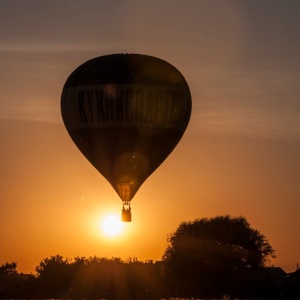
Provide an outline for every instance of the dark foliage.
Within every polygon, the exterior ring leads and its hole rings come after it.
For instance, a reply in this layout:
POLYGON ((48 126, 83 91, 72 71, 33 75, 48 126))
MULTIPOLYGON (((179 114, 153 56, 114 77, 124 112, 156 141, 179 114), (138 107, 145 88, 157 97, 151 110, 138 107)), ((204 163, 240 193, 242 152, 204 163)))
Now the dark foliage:
POLYGON ((25 290, 28 289, 30 280, 34 277, 30 275, 18 274, 17 269, 17 265, 16 261, 11 263, 6 263, 1 266, 0 267, 0 298, 8 298, 6 297, 14 298, 18 298, 20 294, 21 295, 25 295, 25 290))
POLYGON ((72 298, 89 299, 94 298, 117 299, 158 299, 164 292, 161 263, 150 261, 142 262, 135 259, 129 259, 124 261, 119 258, 91 257, 90 258, 76 257, 73 259, 64 259, 61 255, 56 255, 42 260, 36 268, 36 276, 29 275, 26 279, 26 285, 21 274, 7 275, 0 280, 0 298, 33 298, 38 299, 53 298, 72 298))
POLYGON ((11 262, 13 263, 6 263, 1 266, 0 267, 0 275, 12 275, 17 273, 17 263, 15 262, 11 262))
MULTIPOLYGON (((192 296, 221 297, 225 294, 234 294, 237 290, 236 282, 239 281, 239 286, 248 284, 257 285, 256 278, 264 276, 264 267, 270 257, 274 257, 274 251, 268 241, 259 231, 252 229, 246 219, 242 217, 219 216, 209 219, 205 218, 201 219, 197 219, 192 222, 185 222, 181 223, 175 232, 169 236, 167 249, 164 254, 163 259, 167 266, 167 270, 173 278, 172 281, 181 296, 192 296)), ((252 285, 251 291, 258 290, 258 287, 254 289, 252 285)))
POLYGON ((269 268, 265 266, 269 258, 274 255, 274 251, 264 236, 256 230, 251 228, 245 218, 232 218, 227 215, 210 219, 202 219, 180 224, 178 228, 168 239, 168 244, 162 261, 157 262, 149 261, 142 262, 135 259, 123 260, 119 258, 91 257, 76 257, 72 259, 66 259, 59 255, 43 259, 35 269, 36 275, 18 274, 17 269, 17 263, 6 263, 0 266, 0 299, 6 298, 31 299, 61 298, 70 299, 97 299, 101 298, 113 300, 122 299, 159 299, 171 297, 220 298, 228 294, 231 298, 266 299, 291 299, 300 297, 300 270, 288 275, 276 272, 278 268, 269 268))

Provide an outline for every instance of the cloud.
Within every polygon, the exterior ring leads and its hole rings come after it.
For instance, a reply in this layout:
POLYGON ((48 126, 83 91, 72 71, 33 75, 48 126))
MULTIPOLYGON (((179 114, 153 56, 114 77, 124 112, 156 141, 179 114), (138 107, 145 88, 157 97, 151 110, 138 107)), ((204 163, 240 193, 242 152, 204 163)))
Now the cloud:
MULTIPOLYGON (((43 100, 35 101, 30 101, 25 103, 17 100, 14 104, 9 104, 4 107, 2 103, 2 108, 0 112, 0 119, 7 120, 24 120, 40 122, 49 123, 62 123, 62 119, 60 115, 59 108, 59 101, 57 101, 57 105, 50 104, 49 101, 41 101, 43 100)), ((55 101, 52 102, 55 103, 55 101)))
POLYGON ((192 132, 204 134, 252 136, 262 137, 283 138, 300 138, 300 104, 298 98, 300 92, 300 88, 298 84, 299 73, 295 72, 250 72, 245 71, 237 73, 216 72, 208 80, 203 74, 203 81, 199 80, 202 84, 198 87, 194 87, 192 122, 192 132))

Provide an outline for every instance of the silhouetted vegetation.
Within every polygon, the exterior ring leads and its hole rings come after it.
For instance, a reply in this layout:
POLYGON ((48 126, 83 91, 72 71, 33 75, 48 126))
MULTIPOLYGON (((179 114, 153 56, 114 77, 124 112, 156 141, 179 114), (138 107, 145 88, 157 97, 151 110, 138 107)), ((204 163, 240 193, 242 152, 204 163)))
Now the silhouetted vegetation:
POLYGON ((73 259, 65 259, 60 255, 56 255, 42 260, 35 270, 36 276, 30 275, 27 279, 25 287, 24 284, 24 275, 19 274, 20 277, 6 274, 0 280, 0 298, 89 298, 124 299, 158 299, 164 292, 162 269, 162 262, 147 261, 143 262, 136 259, 128 259, 125 261, 118 258, 92 257, 88 258, 80 257, 76 257, 73 259), (19 285, 15 283, 17 278, 19 285))
POLYGON ((89 299, 93 298, 116 299, 158 299, 174 297, 201 298, 221 298, 225 295, 232 298, 246 298, 250 299, 259 298, 271 299, 278 298, 287 298, 291 299, 300 297, 300 269, 293 273, 288 275, 280 268, 273 268, 267 267, 268 259, 274 256, 274 251, 266 238, 259 231, 252 229, 245 218, 239 217, 221 216, 209 219, 197 219, 191 222, 183 222, 168 238, 168 245, 165 251, 162 261, 140 261, 136 258, 124 260, 118 258, 92 257, 88 258, 78 257, 67 259, 60 255, 56 255, 43 259, 35 269, 35 274, 21 274, 17 272, 17 262, 7 263, 0 266, 0 298, 21 298, 25 299, 66 298, 89 299))
POLYGON ((250 297, 256 297, 255 292, 259 289, 255 286, 261 282, 260 280, 256 283, 258 277, 262 277, 267 276, 264 268, 269 258, 274 256, 274 251, 265 237, 256 230, 252 229, 245 218, 241 217, 235 218, 228 216, 220 216, 209 219, 197 219, 192 222, 182 222, 177 229, 168 239, 168 246, 164 254, 163 260, 166 262, 168 271, 173 278, 174 289, 177 289, 180 296, 215 297, 221 297, 225 294, 237 296, 250 297), (251 282, 251 290, 246 288, 251 282), (242 290, 238 290, 242 286, 242 290))

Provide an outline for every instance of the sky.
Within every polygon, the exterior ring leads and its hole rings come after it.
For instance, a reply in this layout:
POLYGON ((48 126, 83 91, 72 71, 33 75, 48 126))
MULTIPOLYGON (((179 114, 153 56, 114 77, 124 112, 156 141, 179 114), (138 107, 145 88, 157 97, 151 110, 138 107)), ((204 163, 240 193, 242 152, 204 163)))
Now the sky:
POLYGON ((0 212, 0 264, 16 261, 20 272, 31 273, 43 258, 58 254, 68 258, 79 256, 117 257, 160 260, 167 246, 167 237, 184 221, 221 215, 244 216, 252 227, 263 233, 276 251, 276 258, 271 263, 289 272, 295 271, 296 264, 300 262, 300 183, 300 0, 213 1, 209 0, 123 1, 100 1, 0 0, 0 167, 1 189, 0 212), (60 99, 63 86, 70 73, 78 66, 91 58, 112 53, 137 53, 155 56, 167 61, 179 69, 188 82, 192 96, 193 108, 190 123, 181 141, 169 157, 144 183, 132 201, 132 222, 127 224, 120 236, 113 238, 105 237, 99 228, 101 220, 109 213, 120 213, 121 201, 111 186, 82 155, 73 143, 64 126, 60 110, 60 99))

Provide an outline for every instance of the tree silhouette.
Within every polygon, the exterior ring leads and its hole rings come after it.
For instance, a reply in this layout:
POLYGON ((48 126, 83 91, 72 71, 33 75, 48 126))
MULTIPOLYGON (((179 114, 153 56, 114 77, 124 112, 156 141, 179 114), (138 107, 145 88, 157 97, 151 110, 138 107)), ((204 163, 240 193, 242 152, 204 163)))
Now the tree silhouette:
POLYGON ((61 255, 57 255, 42 260, 36 268, 36 280, 34 284, 35 289, 32 295, 36 298, 76 298, 80 299, 103 298, 116 300, 119 299, 126 300, 143 299, 158 299, 164 288, 162 281, 161 263, 150 261, 143 262, 139 261, 135 258, 124 261, 122 259, 115 257, 109 259, 105 257, 91 257, 87 258, 81 257, 76 257, 73 259, 64 259, 61 255))
POLYGON ((0 268, 0 275, 12 275, 17 273, 17 263, 15 262, 9 263, 5 262, 7 263, 1 265, 0 268))
POLYGON ((37 285, 42 294, 47 298, 58 298, 61 291, 65 290, 69 285, 71 278, 70 266, 67 259, 65 259, 60 255, 56 255, 49 258, 43 259, 40 263, 36 268, 37 280, 37 285))
MULTIPOLYGON (((258 231, 252 228, 244 217, 231 217, 227 215, 210 218, 197 219, 191 222, 185 222, 181 223, 174 233, 168 237, 168 244, 163 259, 166 264, 172 283, 175 284, 174 289, 177 289, 180 296, 205 296, 220 297, 225 294, 232 294, 233 290, 237 291, 235 283, 237 278, 245 277, 246 272, 248 282, 254 270, 260 270, 268 261, 270 257, 274 257, 274 251, 265 236, 258 231)), ((241 280, 238 281, 243 284, 241 280)))
POLYGON ((6 263, 0 266, 0 299, 59 299, 102 299, 121 300, 158 299, 172 297, 185 298, 221 298, 225 295, 235 298, 257 299, 262 298, 266 299, 285 298, 292 299, 299 298, 300 294, 299 284, 300 274, 299 270, 288 275, 275 272, 278 268, 265 267, 268 261, 274 255, 274 251, 265 236, 251 227, 245 218, 241 217, 219 216, 214 218, 205 218, 181 223, 178 227, 168 238, 168 243, 162 261, 140 261, 136 258, 124 260, 114 257, 110 258, 102 257, 76 257, 72 259, 65 259, 60 254, 43 259, 36 268, 36 276, 28 274, 19 274, 16 269, 17 263, 6 263))

